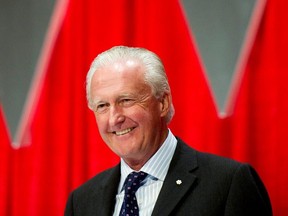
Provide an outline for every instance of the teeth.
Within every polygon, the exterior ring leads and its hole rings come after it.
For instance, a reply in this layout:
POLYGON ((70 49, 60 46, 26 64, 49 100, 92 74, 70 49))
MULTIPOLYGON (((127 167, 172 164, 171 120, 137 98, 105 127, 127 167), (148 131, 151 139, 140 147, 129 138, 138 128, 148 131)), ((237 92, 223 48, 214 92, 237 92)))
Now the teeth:
POLYGON ((133 128, 127 128, 127 129, 120 131, 116 132, 118 131, 115 131, 115 134, 118 136, 126 134, 133 130, 133 128))

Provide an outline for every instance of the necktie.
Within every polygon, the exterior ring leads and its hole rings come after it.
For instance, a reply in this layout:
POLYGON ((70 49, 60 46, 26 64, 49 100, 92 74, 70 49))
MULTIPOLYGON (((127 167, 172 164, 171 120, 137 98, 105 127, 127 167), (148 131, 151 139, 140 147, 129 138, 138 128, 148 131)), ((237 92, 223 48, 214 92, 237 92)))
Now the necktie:
POLYGON ((135 194, 139 187, 142 186, 142 183, 145 178, 146 178, 147 174, 147 173, 140 171, 142 172, 131 172, 127 177, 125 181, 124 186, 125 193, 124 198, 120 212, 119 216, 139 216, 139 210, 137 200, 135 194))

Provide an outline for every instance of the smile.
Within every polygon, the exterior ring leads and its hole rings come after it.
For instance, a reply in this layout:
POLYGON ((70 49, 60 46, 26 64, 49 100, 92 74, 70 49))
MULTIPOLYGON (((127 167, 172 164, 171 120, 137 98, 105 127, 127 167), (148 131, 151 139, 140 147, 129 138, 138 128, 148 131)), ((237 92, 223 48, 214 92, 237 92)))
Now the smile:
POLYGON ((124 135, 132 131, 134 128, 127 128, 127 129, 120 131, 114 131, 113 133, 117 135, 118 136, 124 135))

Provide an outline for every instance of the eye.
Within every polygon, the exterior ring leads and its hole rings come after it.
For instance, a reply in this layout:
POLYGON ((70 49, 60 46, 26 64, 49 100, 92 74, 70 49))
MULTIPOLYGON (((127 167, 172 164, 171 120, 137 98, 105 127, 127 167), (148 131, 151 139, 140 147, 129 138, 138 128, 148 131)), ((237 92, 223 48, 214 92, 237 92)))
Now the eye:
POLYGON ((130 98, 124 98, 120 100, 119 104, 124 107, 127 107, 132 106, 135 102, 135 100, 130 98))
POLYGON ((99 103, 101 104, 97 104, 95 111, 98 113, 103 113, 108 110, 108 109, 110 105, 107 103, 99 103))

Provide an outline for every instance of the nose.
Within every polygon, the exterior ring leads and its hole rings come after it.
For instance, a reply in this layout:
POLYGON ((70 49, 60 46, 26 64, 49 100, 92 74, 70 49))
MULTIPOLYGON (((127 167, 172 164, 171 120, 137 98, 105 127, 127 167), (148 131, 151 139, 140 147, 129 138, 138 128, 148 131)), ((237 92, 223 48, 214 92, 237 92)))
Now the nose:
POLYGON ((125 116, 123 115, 123 111, 121 107, 117 106, 111 106, 109 112, 110 110, 109 121, 110 126, 115 126, 124 122, 125 120, 125 116))

